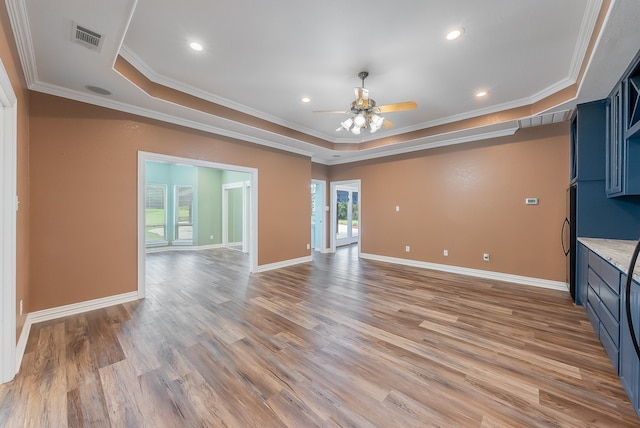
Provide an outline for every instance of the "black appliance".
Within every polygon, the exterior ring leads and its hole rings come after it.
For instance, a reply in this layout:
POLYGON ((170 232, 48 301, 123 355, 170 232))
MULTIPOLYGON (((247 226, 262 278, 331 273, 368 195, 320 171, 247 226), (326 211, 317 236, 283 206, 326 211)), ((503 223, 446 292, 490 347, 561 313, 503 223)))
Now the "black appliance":
POLYGON ((574 302, 576 301, 576 247, 577 243, 576 222, 576 214, 577 188, 575 183, 567 189, 566 206, 566 217, 563 223, 561 232, 562 246, 566 259, 567 269, 566 267, 567 277, 567 282, 569 285, 570 294, 574 302))

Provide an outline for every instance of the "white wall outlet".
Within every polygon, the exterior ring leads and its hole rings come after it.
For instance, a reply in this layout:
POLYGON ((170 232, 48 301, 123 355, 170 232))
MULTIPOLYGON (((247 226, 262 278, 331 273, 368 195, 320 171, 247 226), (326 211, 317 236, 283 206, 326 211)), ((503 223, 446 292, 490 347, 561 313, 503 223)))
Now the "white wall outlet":
POLYGON ((525 201, 526 205, 538 205, 538 198, 526 198, 525 201))
POLYGON ((307 248, 308 251, 310 249, 310 245, 308 242, 306 246, 307 248))
POLYGON ((489 261, 490 257, 488 253, 484 253, 483 256, 483 260, 485 261, 489 261))
POLYGON ((400 207, 398 206, 395 207, 396 212, 399 212, 400 211, 400 207))
POLYGON ((405 248, 406 253, 407 252, 410 252, 410 247, 408 244, 405 248))
POLYGON ((214 239, 214 235, 210 235, 210 240, 213 240, 214 239))
POLYGON ((444 256, 448 256, 448 251, 446 248, 444 251, 443 249, 443 254, 444 256))
POLYGON ((21 299, 19 303, 19 314, 22 315, 23 313, 23 300, 21 299))

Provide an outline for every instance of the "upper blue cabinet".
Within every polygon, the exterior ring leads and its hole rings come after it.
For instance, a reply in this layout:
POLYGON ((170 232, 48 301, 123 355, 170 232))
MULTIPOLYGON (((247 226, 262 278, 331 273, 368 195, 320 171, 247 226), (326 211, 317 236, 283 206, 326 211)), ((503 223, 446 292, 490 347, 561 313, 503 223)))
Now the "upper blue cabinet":
POLYGON ((605 122, 607 99, 581 104, 575 110, 571 120, 571 180, 579 182, 584 181, 605 180, 605 166, 602 160, 606 136, 605 122))
POLYGON ((614 89, 608 99, 607 114, 606 169, 606 188, 607 196, 612 197, 635 195, 640 195, 640 54, 634 60, 622 79, 614 89))

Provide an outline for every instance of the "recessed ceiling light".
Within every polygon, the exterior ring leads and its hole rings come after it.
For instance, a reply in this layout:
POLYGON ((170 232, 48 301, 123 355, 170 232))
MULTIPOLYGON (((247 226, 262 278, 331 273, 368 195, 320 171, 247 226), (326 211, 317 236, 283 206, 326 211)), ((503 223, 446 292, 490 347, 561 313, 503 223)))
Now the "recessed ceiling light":
POLYGON ((311 101, 309 97, 304 97, 300 100, 304 103, 309 103, 311 101))
POLYGON ((486 96, 488 94, 487 91, 482 90, 477 92, 476 92, 475 96, 479 98, 486 96))
POLYGON ((190 42, 190 47, 195 51, 202 51, 203 49, 203 47, 200 43, 196 42, 192 42, 191 44, 190 42))
POLYGON ((446 35, 446 39, 449 40, 454 40, 458 38, 464 33, 464 29, 462 28, 457 28, 452 30, 446 35))

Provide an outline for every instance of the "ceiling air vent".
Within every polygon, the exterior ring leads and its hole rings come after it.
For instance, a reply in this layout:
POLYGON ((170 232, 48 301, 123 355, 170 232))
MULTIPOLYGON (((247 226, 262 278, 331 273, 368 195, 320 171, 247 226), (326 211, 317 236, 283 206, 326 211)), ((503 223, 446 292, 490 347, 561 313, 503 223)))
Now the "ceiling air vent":
POLYGON ((91 49, 97 50, 101 49, 103 37, 99 34, 75 23, 73 23, 73 40, 91 49))

